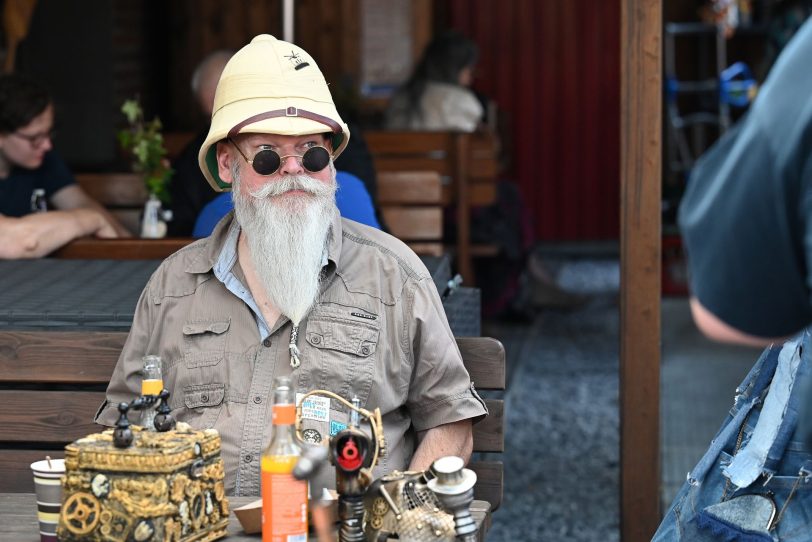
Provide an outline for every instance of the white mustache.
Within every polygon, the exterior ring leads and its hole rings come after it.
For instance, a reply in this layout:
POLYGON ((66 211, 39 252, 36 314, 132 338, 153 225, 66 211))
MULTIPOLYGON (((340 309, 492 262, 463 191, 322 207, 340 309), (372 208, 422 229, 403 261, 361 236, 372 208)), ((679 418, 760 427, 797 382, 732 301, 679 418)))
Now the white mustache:
POLYGON ((322 196, 329 196, 335 193, 335 183, 328 184, 304 175, 289 175, 278 180, 264 185, 255 191, 249 192, 249 195, 258 199, 263 199, 278 196, 290 191, 299 190, 309 193, 317 197, 322 196))

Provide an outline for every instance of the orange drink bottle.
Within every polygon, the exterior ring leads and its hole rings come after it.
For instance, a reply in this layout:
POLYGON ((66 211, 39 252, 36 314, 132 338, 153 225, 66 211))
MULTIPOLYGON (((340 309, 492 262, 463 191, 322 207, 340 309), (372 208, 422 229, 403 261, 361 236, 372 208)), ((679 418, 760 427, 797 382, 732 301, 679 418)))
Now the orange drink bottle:
POLYGON ((289 377, 278 377, 275 382, 273 413, 273 424, 271 440, 261 459, 262 531, 262 542, 307 542, 307 482, 296 480, 291 473, 301 454, 301 447, 296 440, 294 431, 295 417, 295 406, 293 402, 293 392, 289 377))
MULTIPOLYGON (((159 395, 163 388, 162 373, 162 364, 160 356, 154 355, 147 355, 142 358, 143 365, 142 372, 142 382, 141 395, 159 395)), ((144 409, 141 414, 140 425, 150 431, 155 431, 154 420, 156 412, 154 405, 144 409)))

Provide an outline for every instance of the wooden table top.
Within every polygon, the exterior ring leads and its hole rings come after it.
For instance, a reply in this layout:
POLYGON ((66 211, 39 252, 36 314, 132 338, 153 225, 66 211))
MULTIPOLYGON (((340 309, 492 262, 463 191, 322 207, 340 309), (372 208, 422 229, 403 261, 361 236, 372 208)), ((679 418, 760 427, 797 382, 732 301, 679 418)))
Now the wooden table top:
MULTIPOLYGON (((0 493, 0 542, 39 542, 39 537, 35 495, 31 493, 0 493)), ((254 501, 257 497, 229 497, 231 511, 229 520, 227 540, 232 541, 255 542, 261 539, 261 534, 246 535, 232 510, 254 501)), ((490 528, 490 504, 484 501, 474 501, 471 506, 472 514, 480 528, 480 540, 484 539, 484 533, 490 528)))

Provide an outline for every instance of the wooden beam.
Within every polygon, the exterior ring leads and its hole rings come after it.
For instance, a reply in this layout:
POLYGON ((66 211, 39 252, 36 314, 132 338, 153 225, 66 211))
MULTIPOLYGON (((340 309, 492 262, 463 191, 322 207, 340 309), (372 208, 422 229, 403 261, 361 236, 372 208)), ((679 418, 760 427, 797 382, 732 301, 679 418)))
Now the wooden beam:
POLYGON ((661 129, 662 107, 661 52, 662 14, 661 0, 621 0, 621 296, 620 350, 621 502, 621 540, 629 542, 650 541, 660 521, 659 502, 659 408, 661 233, 661 129))

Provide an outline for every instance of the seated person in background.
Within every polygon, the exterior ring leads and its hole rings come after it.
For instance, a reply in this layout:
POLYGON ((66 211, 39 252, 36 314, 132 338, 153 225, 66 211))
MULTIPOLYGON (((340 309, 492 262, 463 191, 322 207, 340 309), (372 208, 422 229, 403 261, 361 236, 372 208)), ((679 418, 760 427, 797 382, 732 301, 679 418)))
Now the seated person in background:
MULTIPOLYGON (((532 244, 531 228, 516 183, 501 180, 497 186, 496 202, 489 207, 473 210, 471 225, 472 242, 498 245, 501 257, 475 260, 478 286, 482 287, 483 313, 488 317, 498 316, 525 319, 532 318, 537 310, 544 308, 563 309, 578 307, 585 301, 584 297, 561 289, 538 256, 529 250, 532 244)), ((412 75, 394 94, 386 111, 385 124, 387 130, 408 130, 473 132, 483 124, 486 98, 478 96, 470 87, 473 82, 474 67, 478 59, 478 47, 474 42, 456 31, 447 31, 430 41, 412 75)), ((456 232, 446 231, 446 237, 454 239, 456 232)), ((446 224, 452 226, 455 221, 447 219, 446 224)))
MULTIPOLYGON (((209 134, 200 150, 199 165, 215 191, 233 190, 235 210, 219 223, 210 237, 196 241, 165 260, 146 285, 136 309, 133 324, 95 421, 112 426, 118 417, 116 405, 140 395, 142 356, 155 353, 164 359, 164 385, 171 392, 170 405, 176 418, 199 429, 213 427, 220 431, 228 494, 258 495, 260 491, 260 456, 270 440, 274 376, 290 376, 298 393, 323 388, 347 397, 357 396, 365 409, 381 408, 388 452, 374 474, 406 469, 425 470, 437 457, 452 454, 468 459, 472 448, 471 419, 486 415, 485 405, 473 389, 432 279, 421 260, 400 241, 383 232, 340 217, 335 204, 335 170, 329 162, 343 151, 351 134, 336 111, 324 78, 312 57, 298 46, 261 34, 232 57, 221 75, 209 134)), ((348 422, 347 410, 330 400, 314 419, 304 418, 303 427, 314 442, 327 441, 332 431, 348 422)), ((333 486, 336 477, 332 469, 324 468, 320 481, 333 486)))
POLYGON ((109 214, 103 207, 93 200, 77 185, 68 168, 53 149, 51 137, 54 123, 54 108, 49 95, 39 84, 20 75, 10 74, 0 76, 0 258, 9 259, 42 257, 76 238, 91 235, 102 237, 130 237, 130 233, 109 214), (33 213, 35 193, 43 190, 45 200, 58 210, 33 213))
MULTIPOLYGON (((209 234, 218 220, 232 208, 229 195, 219 195, 212 190, 202 173, 198 164, 198 153, 209 131, 208 125, 184 149, 172 165, 174 172, 170 188, 173 218, 168 225, 168 235, 178 237, 203 237, 209 234)), ((339 209, 343 216, 381 229, 380 220, 376 204, 376 175, 371 156, 358 130, 353 128, 354 137, 340 157, 336 161, 336 167, 340 169, 338 178, 340 191, 337 195, 339 209), (373 216, 368 220, 368 205, 372 206, 373 216), (357 180, 363 181, 363 187, 356 189, 357 180)), ((218 50, 205 57, 194 71, 191 83, 193 92, 202 112, 211 119, 217 85, 222 71, 233 54, 232 50, 218 50)))
POLYGON ((478 57, 478 49, 475 43, 456 32, 450 31, 437 37, 428 45, 412 75, 394 94, 386 111, 385 124, 388 130, 433 130, 440 131, 455 130, 472 133, 483 120, 484 108, 477 96, 469 87, 473 80, 473 70, 478 57))
MULTIPOLYGON (((172 219, 167 225, 169 235, 175 237, 186 237, 191 236, 196 221, 203 208, 217 196, 206 181, 200 170, 197 155, 208 133, 209 127, 205 126, 172 163, 173 173, 169 188, 173 214, 172 219)), ((207 118, 211 117, 217 83, 226 64, 233 54, 231 50, 217 50, 205 57, 198 65, 194 71, 191 82, 191 87, 201 111, 207 118)))
MULTIPOLYGON (((342 217, 376 228, 381 229, 376 217, 372 200, 362 181, 353 175, 339 170, 336 174, 337 189, 336 194, 336 204, 339 212, 342 217)), ((196 238, 205 237, 211 234, 217 223, 234 208, 232 197, 231 193, 221 193, 204 207, 196 222, 192 236, 196 238)))

